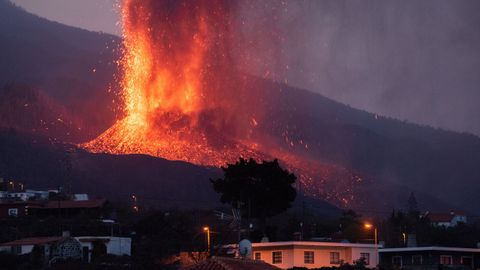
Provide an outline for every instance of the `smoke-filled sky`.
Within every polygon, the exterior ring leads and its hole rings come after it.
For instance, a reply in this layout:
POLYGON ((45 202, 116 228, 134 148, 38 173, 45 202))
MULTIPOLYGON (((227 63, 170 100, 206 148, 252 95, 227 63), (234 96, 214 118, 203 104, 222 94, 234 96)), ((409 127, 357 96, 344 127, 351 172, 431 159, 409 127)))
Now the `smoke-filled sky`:
MULTIPOLYGON (((284 71, 289 84, 309 89, 354 107, 408 121, 450 129, 480 134, 480 0, 371 0, 367 1, 357 0, 287 1, 285 5, 277 1, 259 1, 252 2, 239 10, 247 32, 252 29, 257 32, 252 38, 258 37, 258 31, 280 31, 285 38, 284 42, 275 45, 280 53, 273 56, 264 50, 271 44, 264 40, 257 40, 258 48, 255 59, 268 62, 273 73, 276 69, 284 71)), ((13 0, 19 5, 31 12, 55 21, 91 30, 120 34, 119 17, 116 6, 117 0, 13 0)), ((263 76, 265 70, 256 72, 263 76)))

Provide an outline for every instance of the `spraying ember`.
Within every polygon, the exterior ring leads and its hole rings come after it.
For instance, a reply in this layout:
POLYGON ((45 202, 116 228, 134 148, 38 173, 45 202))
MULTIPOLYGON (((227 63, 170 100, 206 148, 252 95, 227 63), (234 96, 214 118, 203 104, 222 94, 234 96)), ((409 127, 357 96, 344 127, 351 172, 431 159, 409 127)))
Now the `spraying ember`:
POLYGON ((248 122, 243 120, 236 111, 237 104, 232 102, 234 92, 230 90, 240 80, 230 69, 231 65, 228 48, 230 35, 230 4, 226 1, 142 1, 128 0, 123 3, 124 56, 123 63, 124 74, 123 85, 126 117, 95 140, 84 145, 87 149, 97 152, 122 153, 143 153, 174 160, 181 160, 204 165, 222 165, 241 156, 256 156, 251 148, 233 141, 247 133, 239 134, 239 130, 248 129, 248 122))
POLYGON ((235 65, 232 59, 233 34, 232 10, 236 7, 230 1, 218 0, 168 0, 164 1, 150 0, 125 0, 122 7, 122 19, 124 35, 123 80, 124 118, 94 140, 83 145, 88 151, 118 154, 142 153, 172 160, 181 160, 201 165, 220 166, 236 161, 240 157, 263 159, 278 158, 299 176, 305 193, 325 198, 338 204, 347 205, 352 201, 353 183, 324 189, 329 178, 350 179, 357 177, 348 172, 333 176, 341 170, 301 156, 277 146, 266 134, 258 135, 257 127, 264 117, 263 108, 246 109, 245 90, 248 86, 246 76, 233 69, 235 65))

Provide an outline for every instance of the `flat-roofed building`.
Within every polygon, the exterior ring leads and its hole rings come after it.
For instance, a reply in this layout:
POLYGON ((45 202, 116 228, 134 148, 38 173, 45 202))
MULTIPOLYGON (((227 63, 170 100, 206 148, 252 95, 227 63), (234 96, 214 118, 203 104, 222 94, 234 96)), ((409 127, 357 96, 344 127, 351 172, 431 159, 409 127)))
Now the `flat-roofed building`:
POLYGON ((448 269, 476 269, 480 268, 480 248, 447 247, 430 246, 428 247, 414 247, 392 248, 379 249, 382 267, 383 266, 388 269, 409 269, 413 270, 428 269, 439 269, 443 268, 448 269))
POLYGON ((284 269, 295 267, 318 268, 323 267, 338 266, 344 263, 352 264, 356 261, 362 258, 364 259, 368 268, 372 268, 378 266, 378 246, 371 244, 328 242, 289 241, 287 242, 274 242, 252 243, 252 255, 254 260, 260 260, 278 267, 284 269))

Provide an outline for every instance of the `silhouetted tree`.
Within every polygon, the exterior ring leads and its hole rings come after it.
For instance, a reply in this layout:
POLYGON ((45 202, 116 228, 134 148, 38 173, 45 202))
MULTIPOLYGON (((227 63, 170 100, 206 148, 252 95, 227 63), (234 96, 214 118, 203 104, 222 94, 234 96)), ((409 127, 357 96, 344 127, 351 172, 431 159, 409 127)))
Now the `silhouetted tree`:
POLYGON ((242 158, 234 164, 228 164, 227 167, 221 167, 224 173, 224 177, 216 180, 211 179, 215 191, 221 194, 221 202, 230 204, 243 210, 243 214, 262 219, 279 214, 290 208, 292 203, 296 197, 296 191, 293 186, 297 178, 294 174, 280 167, 278 160, 257 162, 253 159, 248 160, 242 158))
POLYGON ((408 200, 407 212, 410 217, 418 217, 419 213, 418 204, 415 196, 413 192, 411 192, 409 197, 408 200))

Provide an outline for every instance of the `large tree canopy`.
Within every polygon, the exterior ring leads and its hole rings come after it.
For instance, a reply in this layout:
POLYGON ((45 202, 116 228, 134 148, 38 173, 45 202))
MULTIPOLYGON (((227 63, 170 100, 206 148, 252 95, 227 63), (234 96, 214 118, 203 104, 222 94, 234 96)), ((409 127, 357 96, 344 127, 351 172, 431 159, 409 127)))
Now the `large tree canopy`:
POLYGON ((278 160, 257 162, 254 158, 247 160, 242 158, 234 164, 229 164, 221 169, 224 171, 224 179, 211 180, 215 191, 221 194, 221 203, 229 203, 236 208, 239 201, 243 206, 244 214, 250 213, 250 217, 263 218, 273 216, 278 214, 291 207, 291 204, 296 196, 296 191, 293 186, 296 180, 296 176, 288 171, 280 167, 278 160))

